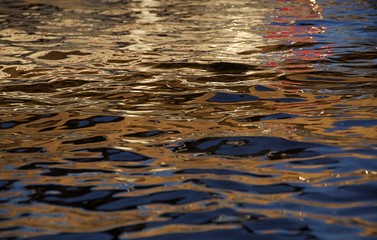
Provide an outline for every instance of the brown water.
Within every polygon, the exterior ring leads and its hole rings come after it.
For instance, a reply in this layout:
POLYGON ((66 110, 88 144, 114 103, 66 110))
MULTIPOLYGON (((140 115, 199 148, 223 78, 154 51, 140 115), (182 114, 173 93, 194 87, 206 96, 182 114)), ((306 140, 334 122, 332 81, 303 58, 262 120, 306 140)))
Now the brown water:
POLYGON ((377 6, 375 1, 350 0, 344 1, 284 0, 253 1, 211 0, 205 1, 150 0, 1 0, 0 5, 0 136, 0 238, 9 239, 238 239, 376 239, 377 230, 377 103, 376 40, 377 6))

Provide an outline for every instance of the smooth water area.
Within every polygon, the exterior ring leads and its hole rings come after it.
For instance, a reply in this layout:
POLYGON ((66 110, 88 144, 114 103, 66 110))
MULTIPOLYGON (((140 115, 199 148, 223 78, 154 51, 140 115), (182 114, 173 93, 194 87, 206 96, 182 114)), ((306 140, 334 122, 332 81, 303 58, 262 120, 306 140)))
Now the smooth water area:
POLYGON ((0 0, 0 239, 98 239, 179 240, 320 239, 377 239, 377 2, 373 0, 206 0, 0 0))

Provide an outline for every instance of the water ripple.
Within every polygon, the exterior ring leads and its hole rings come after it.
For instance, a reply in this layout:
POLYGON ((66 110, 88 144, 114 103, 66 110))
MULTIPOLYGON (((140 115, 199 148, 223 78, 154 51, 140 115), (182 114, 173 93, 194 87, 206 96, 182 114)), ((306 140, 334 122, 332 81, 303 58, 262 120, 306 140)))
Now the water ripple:
POLYGON ((377 154, 376 107, 376 2, 371 0, 342 1, 216 0, 203 1, 153 0, 87 0, 73 1, 20 0, 0 2, 0 238, 5 239, 241 239, 376 239, 377 154))

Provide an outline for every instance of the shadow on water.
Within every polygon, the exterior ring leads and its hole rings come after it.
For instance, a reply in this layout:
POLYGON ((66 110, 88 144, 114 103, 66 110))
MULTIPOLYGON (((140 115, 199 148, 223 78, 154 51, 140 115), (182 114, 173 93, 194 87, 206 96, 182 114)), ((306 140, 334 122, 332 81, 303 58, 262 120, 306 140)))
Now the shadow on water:
POLYGON ((303 157, 310 157, 322 155, 321 149, 327 149, 324 151, 331 149, 337 149, 334 147, 313 143, 309 143, 287 140, 282 138, 270 137, 233 137, 223 138, 218 138, 207 138, 181 143, 178 147, 174 147, 173 151, 180 153, 200 153, 206 155, 215 155, 227 157, 265 157, 270 160, 303 157))
POLYGON ((206 239, 340 239, 344 240, 375 239, 377 218, 376 211, 377 138, 376 123, 376 22, 377 10, 375 1, 270 0, 265 1, 93 0, 18 0, 0 2, 0 239, 7 239, 206 239))

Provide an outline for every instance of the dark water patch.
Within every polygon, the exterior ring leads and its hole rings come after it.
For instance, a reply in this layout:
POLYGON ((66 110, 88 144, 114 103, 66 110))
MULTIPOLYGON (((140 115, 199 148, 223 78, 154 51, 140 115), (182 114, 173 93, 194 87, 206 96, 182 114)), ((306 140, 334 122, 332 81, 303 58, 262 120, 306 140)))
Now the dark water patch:
MULTIPOLYGON (((136 97, 133 95, 128 96, 127 93, 123 93, 116 91, 114 93, 114 89, 109 87, 110 88, 102 88, 96 87, 92 88, 88 87, 83 90, 81 89, 75 89, 74 91, 70 92, 67 91, 62 93, 58 95, 56 95, 56 98, 62 98, 60 99, 71 98, 82 98, 94 100, 110 100, 108 101, 115 100, 123 100, 128 99, 128 101, 132 100, 128 98, 136 97)), ((135 99, 132 101, 136 101, 140 99, 135 99)), ((144 96, 150 96, 145 94, 144 96)))
POLYGON ((113 190, 109 191, 105 190, 93 190, 92 187, 77 187, 73 186, 53 185, 30 185, 25 188, 34 192, 29 196, 30 200, 34 201, 63 206, 75 207, 90 210, 96 210, 101 204, 112 201, 112 196, 117 193, 121 192, 121 190, 113 190))
POLYGON ((239 52, 238 54, 243 55, 248 55, 258 53, 262 53, 277 52, 290 50, 295 49, 299 49, 317 46, 320 44, 328 44, 328 43, 308 42, 294 42, 290 44, 280 44, 264 46, 258 46, 257 49, 259 50, 251 50, 239 52))
POLYGON ((4 86, 1 90, 8 92, 16 92, 18 91, 28 93, 50 93, 55 92, 59 89, 62 88, 66 88, 77 87, 88 83, 88 81, 82 80, 61 80, 59 81, 54 81, 47 83, 24 84, 16 85, 12 85, 4 86))
POLYGON ((256 214, 240 213, 235 210, 231 208, 221 208, 210 211, 188 212, 181 213, 183 212, 171 212, 160 215, 160 217, 167 218, 169 224, 188 224, 192 225, 205 224, 224 224, 239 223, 246 220, 258 220, 266 217, 260 214, 256 214))
MULTIPOLYGON (((250 236, 246 232, 235 230, 215 230, 211 231, 192 233, 176 233, 149 237, 133 238, 140 240, 173 240, 177 239, 188 240, 196 239, 201 240, 216 239, 223 240, 227 239, 228 240, 233 238, 231 237, 236 237, 241 240, 249 240, 250 236)), ((70 233, 51 235, 31 238, 29 239, 36 240, 79 240, 83 239, 104 240, 112 239, 110 240, 118 239, 118 237, 122 232, 120 229, 108 231, 110 233, 70 233)), ((139 224, 123 228, 125 233, 135 231, 140 231, 149 227, 152 224, 139 224)), ((264 240, 265 238, 261 239, 264 240)))
POLYGON ((51 167, 47 169, 47 172, 40 174, 43 176, 77 176, 89 174, 93 175, 100 174, 110 174, 115 172, 113 171, 102 170, 96 169, 88 169, 82 168, 78 169, 62 168, 55 168, 51 167))
POLYGON ((200 153, 208 155, 213 155, 233 157, 261 157, 263 156, 268 159, 273 160, 289 158, 306 157, 311 157, 321 155, 321 148, 329 150, 329 149, 336 150, 335 147, 314 143, 294 141, 276 137, 214 137, 210 138, 204 138, 197 140, 183 142, 174 147, 170 147, 174 152, 181 153, 200 153))
POLYGON ((152 64, 155 67, 153 68, 166 69, 174 69, 187 68, 200 69, 204 69, 207 64, 204 64, 192 62, 160 62, 162 63, 152 64))
POLYGON ((244 73, 251 70, 260 70, 260 67, 248 64, 241 63, 223 62, 216 62, 214 63, 208 64, 206 68, 207 70, 215 72, 228 73, 244 73))
POLYGON ((96 98, 106 99, 106 93, 99 91, 94 91, 96 90, 91 91, 86 89, 87 90, 82 90, 75 92, 77 91, 71 92, 64 92, 60 93, 57 97, 62 98, 73 98, 77 97, 82 98, 89 98, 98 99, 96 98))
POLYGON ((62 144, 72 144, 77 145, 82 144, 95 143, 100 142, 107 141, 107 137, 105 136, 96 136, 94 137, 86 138, 62 142, 62 144))
POLYGON ((353 63, 364 62, 369 63, 368 59, 369 60, 375 60, 377 57, 377 51, 372 51, 354 52, 349 51, 345 53, 338 54, 335 56, 329 58, 329 60, 330 60, 343 63, 353 63))
POLYGON ((26 3, 17 3, 20 5, 16 5, 16 3, 14 7, 16 9, 28 10, 37 11, 39 12, 40 10, 41 12, 46 11, 57 11, 61 10, 57 7, 53 5, 48 4, 36 3, 24 4, 26 3))
POLYGON ((197 185, 202 185, 211 189, 220 189, 236 191, 253 193, 264 194, 273 194, 288 193, 301 192, 304 188, 300 186, 295 186, 295 184, 285 183, 274 184, 264 185, 259 185, 247 184, 239 182, 227 180, 202 179, 189 179, 184 182, 189 182, 193 183, 197 185))
POLYGON ((82 149, 71 151, 73 152, 77 152, 84 153, 82 152, 95 153, 101 153, 101 156, 97 158, 67 158, 67 160, 70 160, 80 162, 88 162, 107 161, 120 161, 125 162, 130 161, 132 162, 137 161, 141 161, 152 160, 152 159, 148 157, 141 154, 136 153, 129 151, 122 150, 114 148, 88 148, 86 149, 82 149))
POLYGON ((123 233, 130 233, 137 232, 141 231, 146 230, 151 227, 157 226, 160 225, 156 222, 142 222, 144 223, 133 224, 127 225, 120 228, 116 228, 109 231, 107 231, 111 233, 114 235, 119 235, 123 233))
POLYGON ((250 117, 237 119, 237 121, 242 122, 255 122, 269 120, 289 119, 293 119, 298 117, 297 116, 292 114, 282 113, 278 113, 276 114, 265 115, 261 115, 250 117))
POLYGON ((45 118, 48 118, 53 117, 57 115, 56 113, 50 113, 52 114, 48 114, 34 115, 23 120, 13 121, 0 122, 0 129, 7 129, 15 127, 22 124, 29 123, 45 118))
POLYGON ((124 117, 116 116, 95 116, 91 117, 83 119, 73 119, 68 121, 63 125, 67 126, 67 129, 74 129, 90 127, 94 126, 98 124, 102 124, 106 123, 117 122, 124 120, 124 117))
POLYGON ((364 202, 375 202, 377 195, 377 182, 368 182, 367 183, 348 185, 336 187, 337 186, 323 187, 312 187, 301 193, 297 197, 300 199, 309 201, 322 202, 341 203, 364 202))
POLYGON ((130 173, 129 176, 139 176, 139 177, 141 176, 146 177, 151 176, 155 176, 159 173, 147 172, 142 172, 140 173, 130 173))
POLYGON ((312 204, 308 203, 301 203, 285 201, 276 201, 266 204, 256 204, 240 203, 236 203, 236 206, 240 208, 240 209, 257 211, 260 210, 283 210, 295 212, 305 211, 307 213, 317 214, 342 217, 342 216, 353 217, 359 217, 363 219, 368 221, 377 222, 376 215, 375 217, 374 211, 377 207, 372 205, 366 206, 362 203, 358 206, 343 207, 340 205, 337 207, 330 207, 316 206, 312 204))
POLYGON ((272 175, 262 174, 257 174, 244 171, 233 170, 229 169, 215 169, 217 168, 211 169, 193 169, 187 168, 189 169, 185 169, 179 170, 174 172, 174 174, 207 174, 224 175, 228 176, 233 175, 247 176, 259 178, 269 178, 273 177, 272 175))
POLYGON ((203 76, 195 77, 194 81, 195 80, 197 82, 236 82, 246 80, 251 76, 232 74, 218 74, 220 75, 208 76, 203 76))
POLYGON ((12 128, 21 124, 25 122, 19 121, 8 121, 6 122, 1 122, 0 125, 0 129, 7 129, 12 128))
MULTIPOLYGON (((124 59, 111 59, 107 60, 108 63, 121 64, 124 63, 122 64, 130 62, 130 60, 124 59)), ((130 44, 127 45, 127 43, 121 44, 117 43, 121 46, 120 47, 125 46, 132 45, 130 44)))
MULTIPOLYGON (((17 231, 21 229, 21 227, 0 227, 0 231, 5 231, 3 232, 10 231, 17 231)), ((0 221, 12 220, 11 219, 7 219, 3 218, 5 219, 0 218, 0 221)), ((10 240, 17 239, 15 238, 5 238, 5 237, 3 239, 10 240)))
POLYGON ((41 132, 51 131, 57 128, 55 127, 46 127, 48 128, 44 128, 38 131, 41 132))
POLYGON ((57 12, 61 10, 59 7, 47 4, 28 4, 23 2, 17 1, 2 1, 0 7, 0 12, 5 16, 2 20, 3 25, 1 29, 12 28, 21 28, 29 33, 33 32, 37 30, 36 26, 40 24, 40 20, 38 18, 45 17, 50 15, 54 12, 57 12), (25 16, 24 12, 30 13, 25 16))
POLYGON ((149 204, 162 203, 160 204, 178 205, 185 204, 200 201, 214 199, 221 199, 222 197, 220 194, 212 192, 206 192, 190 190, 174 190, 170 191, 163 191, 151 194, 145 195, 140 195, 136 197, 132 197, 116 198, 111 202, 102 205, 98 207, 98 210, 105 211, 113 211, 130 209, 134 209, 140 206, 149 204))
POLYGON ((207 100, 208 102, 227 103, 231 103, 248 101, 252 101, 259 100, 259 98, 248 94, 236 94, 217 92, 214 96, 207 100))
POLYGON ((154 130, 150 131, 146 131, 134 133, 128 134, 123 135, 122 137, 128 137, 143 138, 147 138, 152 137, 159 136, 167 134, 176 134, 180 133, 180 131, 174 130, 163 131, 159 130, 154 130))
POLYGON ((55 89, 66 88, 71 88, 78 87, 84 85, 88 83, 91 83, 91 81, 82 80, 74 79, 70 80, 68 79, 66 80, 60 80, 49 82, 49 85, 51 85, 51 87, 55 89))
MULTIPOLYGON (((274 219, 268 219, 257 222, 245 222, 244 224, 245 228, 256 233, 264 234, 261 236, 268 236, 272 239, 300 239, 305 240, 309 239, 313 240, 320 239, 335 239, 339 238, 344 239, 351 240, 354 238, 349 235, 356 235, 361 231, 356 227, 349 227, 334 223, 326 224, 320 220, 305 218, 298 219, 292 218, 278 218, 274 219)), ((365 239, 369 239, 366 236, 365 239)))
MULTIPOLYGON (((354 237, 360 233, 360 229, 356 226, 345 226, 338 223, 326 223, 321 220, 305 217, 298 218, 290 217, 286 217, 282 218, 267 218, 256 221, 247 221, 243 222, 243 226, 250 231, 260 234, 264 237, 268 236, 272 239, 338 239, 338 238, 350 240, 354 239, 354 237)), ((374 239, 367 236, 363 237, 357 237, 357 239, 374 239)))
POLYGON ((267 100, 276 102, 287 103, 293 103, 304 102, 307 100, 300 98, 296 98, 286 97, 284 98, 270 98, 265 100, 267 100))
POLYGON ((252 239, 265 240, 313 240, 318 239, 310 235, 304 235, 281 233, 271 233, 261 234, 255 233, 247 227, 241 228, 225 229, 219 230, 201 231, 182 233, 176 233, 166 234, 148 237, 136 238, 139 240, 171 240, 175 239, 190 240, 194 239, 201 240, 215 239, 222 240, 236 239, 239 240, 248 240, 252 239))
POLYGON ((87 53, 79 51, 69 51, 65 52, 61 51, 51 51, 46 54, 37 58, 41 59, 52 60, 60 60, 68 58, 68 57, 73 55, 80 56, 91 55, 91 53, 87 53))
POLYGON ((232 230, 216 230, 199 232, 183 233, 176 233, 157 236, 154 237, 150 237, 140 238, 140 240, 159 240, 166 239, 164 240, 177 239, 185 240, 194 239, 202 240, 209 239, 216 239, 220 240, 231 239, 235 239, 244 240, 249 239, 254 236, 252 236, 249 232, 235 229, 230 229, 232 230))
POLYGON ((345 130, 349 129, 353 127, 358 127, 371 128, 377 126, 377 120, 373 119, 355 120, 343 120, 337 121, 333 124, 333 128, 332 128, 325 130, 329 132, 334 131, 345 130))
MULTIPOLYGON (((133 190, 143 190, 155 188, 164 187, 164 184, 138 184, 134 186, 130 189, 133 190)), ((134 174, 129 174, 132 175, 134 174)), ((135 173, 134 175, 136 175, 135 173)))
POLYGON ((96 240, 114 240, 115 238, 116 237, 111 234, 102 232, 96 232, 92 233, 64 233, 53 235, 49 235, 34 237, 29 238, 27 239, 34 240, 81 240, 85 239, 96 240))
POLYGON ((275 89, 271 88, 261 85, 256 85, 255 88, 255 90, 263 92, 267 92, 278 91, 275 89))
POLYGON ((17 181, 13 180, 9 180, 3 179, 1 180, 0 181, 0 191, 4 191, 10 189, 11 189, 11 185, 15 182, 17 181))
POLYGON ((59 165, 64 163, 54 162, 34 162, 32 163, 28 163, 17 168, 20 170, 27 170, 44 169, 48 169, 50 165, 59 165))
POLYGON ((18 148, 4 150, 7 152, 10 153, 43 153, 47 152, 44 148, 40 147, 29 147, 25 148, 18 148))
POLYGON ((377 211, 377 206, 369 205, 371 206, 361 206, 345 208, 337 209, 337 215, 342 216, 346 216, 361 217, 369 221, 377 223, 377 216, 373 213, 376 213, 377 211))
POLYGON ((279 98, 268 98, 262 99, 252 95, 248 94, 229 93, 217 92, 214 96, 207 100, 208 102, 225 103, 235 103, 239 102, 252 101, 263 100, 276 102, 287 103, 292 103, 305 102, 306 100, 302 98, 289 97, 279 98))
POLYGON ((259 231, 264 231, 271 230, 276 231, 280 229, 281 230, 288 233, 290 232, 294 232, 295 234, 299 234, 305 232, 310 232, 310 228, 308 226, 308 222, 303 220, 296 219, 290 218, 269 218, 265 219, 262 219, 258 221, 244 221, 243 226, 249 229, 254 232, 259 231))
POLYGON ((150 168, 150 166, 148 165, 141 165, 143 164, 139 165, 139 164, 137 165, 125 165, 127 166, 123 165, 119 165, 117 166, 118 168, 131 169, 131 170, 133 169, 137 169, 150 168))
POLYGON ((370 146, 369 148, 357 148, 352 150, 346 151, 347 153, 352 154, 359 154, 363 155, 367 157, 376 157, 377 155, 377 149, 374 147, 370 146))
POLYGON ((50 114, 44 114, 38 115, 34 115, 26 119, 28 120, 25 121, 30 122, 40 120, 40 119, 53 117, 59 115, 56 113, 52 113, 50 114))
POLYGON ((244 73, 251 70, 260 70, 260 67, 248 64, 243 63, 221 62, 216 62, 207 64, 207 63, 184 62, 162 62, 164 63, 159 63, 154 65, 155 68, 166 69, 171 69, 188 68, 206 70, 212 72, 235 74, 244 73))

